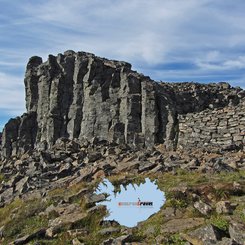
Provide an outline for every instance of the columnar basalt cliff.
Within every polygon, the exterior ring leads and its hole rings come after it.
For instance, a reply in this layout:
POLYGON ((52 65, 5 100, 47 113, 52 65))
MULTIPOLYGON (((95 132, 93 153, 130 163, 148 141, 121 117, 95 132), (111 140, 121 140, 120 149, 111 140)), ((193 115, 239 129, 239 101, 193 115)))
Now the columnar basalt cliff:
POLYGON ((25 81, 27 111, 22 116, 9 120, 0 136, 0 244, 131 244, 235 244, 244 245, 245 149, 245 91, 240 88, 233 88, 227 83, 208 84, 155 82, 148 77, 131 70, 131 64, 97 57, 90 53, 67 51, 57 57, 50 55, 46 63, 39 57, 31 57, 27 65, 25 81), (166 204, 146 221, 139 222, 133 229, 120 224, 119 220, 107 220, 110 211, 102 202, 111 198, 104 193, 97 193, 98 182, 105 183, 107 177, 114 187, 113 196, 129 184, 140 186, 147 181, 146 177, 154 179, 160 190, 165 192, 166 204))
MULTIPOLYGON (((195 143, 189 139, 194 135, 183 135, 183 117, 187 122, 188 128, 193 116, 184 117, 188 113, 194 113, 206 117, 212 110, 211 117, 216 117, 214 108, 223 108, 227 106, 239 106, 244 96, 244 91, 239 88, 233 88, 227 83, 210 84, 182 83, 158 83, 143 75, 131 70, 131 65, 127 63, 100 58, 90 53, 68 51, 55 57, 51 55, 45 63, 40 57, 33 57, 28 61, 25 79, 26 101, 27 113, 8 122, 4 129, 2 137, 2 157, 7 159, 11 156, 20 155, 35 148, 48 149, 61 137, 82 141, 105 141, 120 144, 126 144, 134 148, 151 147, 155 144, 162 143, 169 148, 174 148, 186 141, 195 143), (208 109, 203 115, 201 112, 208 109), (178 129, 181 125, 180 134, 178 129)), ((192 127, 197 135, 199 131, 192 127)), ((220 142, 217 135, 216 143, 220 142)), ((238 107, 244 111, 244 107, 238 107)), ((216 129, 215 133, 219 133, 216 129)))

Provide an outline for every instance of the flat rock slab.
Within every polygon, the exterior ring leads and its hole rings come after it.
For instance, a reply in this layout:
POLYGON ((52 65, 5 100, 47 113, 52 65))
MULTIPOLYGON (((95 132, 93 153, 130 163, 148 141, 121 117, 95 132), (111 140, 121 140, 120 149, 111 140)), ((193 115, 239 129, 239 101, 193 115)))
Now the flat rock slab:
POLYGON ((67 202, 71 203, 72 202, 73 202, 78 199, 82 198, 85 194, 89 192, 89 189, 88 188, 84 188, 80 190, 74 194, 71 195, 66 198, 67 202))
POLYGON ((157 166, 157 163, 147 162, 143 162, 143 163, 139 165, 139 173, 146 171, 148 171, 152 169, 157 166))
POLYGON ((203 224, 204 224, 205 219, 203 218, 184 218, 182 219, 177 219, 171 220, 166 223, 162 226, 161 231, 163 233, 174 233, 183 231, 189 229, 194 228, 203 224))
POLYGON ((92 194, 94 193, 85 195, 85 200, 88 205, 92 205, 98 202, 104 201, 106 198, 107 197, 103 194, 92 194))
MULTIPOLYGON (((122 235, 122 236, 115 238, 116 239, 110 238, 108 239, 101 244, 106 245, 115 245, 128 244, 132 244, 130 243, 125 243, 130 239, 131 235, 122 235)), ((142 243, 137 243, 137 245, 141 244, 142 243)))
POLYGON ((229 233, 231 238, 239 244, 240 244, 244 245, 245 243, 245 226, 244 224, 233 221, 232 221, 229 227, 229 233))
POLYGON ((109 228, 105 228, 103 229, 98 232, 100 235, 110 235, 114 233, 116 233, 120 231, 120 228, 114 227, 107 227, 109 228))
POLYGON ((140 164, 138 161, 134 161, 128 162, 128 161, 126 162, 122 162, 118 165, 117 170, 117 171, 121 172, 122 171, 132 171, 130 170, 138 169, 138 168, 140 164))
POLYGON ((45 235, 46 229, 41 229, 37 231, 32 233, 33 234, 27 235, 16 240, 12 243, 9 245, 19 245, 26 244, 32 240, 38 238, 44 237, 45 235))
POLYGON ((60 215, 65 215, 73 213, 78 213, 82 210, 81 209, 78 204, 68 204, 70 205, 65 204, 64 205, 60 205, 56 207, 52 207, 52 205, 46 209, 47 212, 49 212, 49 208, 50 208, 51 211, 54 211, 60 215))
POLYGON ((201 227, 199 228, 193 231, 192 231, 188 234, 191 238, 199 240, 203 242, 203 244, 208 245, 217 244, 218 241, 221 241, 222 237, 219 230, 215 227, 212 225, 207 225, 203 227, 201 227))
POLYGON ((66 214, 59 217, 51 221, 49 224, 50 227, 55 227, 56 229, 61 228, 65 226, 69 226, 70 227, 76 223, 84 219, 87 215, 88 214, 80 212, 82 213, 73 212, 75 213, 66 214))

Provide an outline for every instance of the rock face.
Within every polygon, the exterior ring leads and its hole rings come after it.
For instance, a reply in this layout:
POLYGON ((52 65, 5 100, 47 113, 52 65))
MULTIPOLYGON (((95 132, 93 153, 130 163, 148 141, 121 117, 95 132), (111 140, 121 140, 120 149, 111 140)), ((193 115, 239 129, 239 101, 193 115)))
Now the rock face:
MULTIPOLYGON (((184 117, 188 112, 197 115, 205 109, 211 110, 228 106, 240 106, 240 102, 244 96, 244 91, 239 88, 231 88, 229 84, 223 83, 205 85, 193 83, 162 83, 154 82, 150 78, 131 70, 131 65, 125 62, 114 61, 100 58, 90 53, 67 51, 56 56, 49 55, 48 61, 44 62, 40 57, 33 57, 28 61, 25 78, 26 102, 27 113, 8 122, 5 127, 2 136, 2 159, 20 155, 35 148, 48 149, 61 137, 72 139, 76 139, 81 142, 97 140, 120 144, 126 144, 133 148, 150 147, 158 143, 164 144, 169 148, 175 148, 188 138, 192 138, 193 132, 184 133, 183 128, 186 120, 188 126, 193 116, 184 117), (178 143, 179 133, 179 121, 181 121, 181 137, 180 144, 178 143)), ((245 139, 238 134, 223 140, 229 143, 236 138, 240 143, 245 139)), ((219 137, 215 137, 215 143, 220 142, 219 137)), ((241 122, 234 117, 234 124, 241 122)), ((225 118, 232 124, 231 118, 225 118)), ((207 114, 202 114, 204 118, 207 114)), ((198 133, 194 127, 194 132, 198 133)))
POLYGON ((231 149, 237 147, 242 147, 245 142, 245 103, 243 102, 236 106, 230 106, 220 109, 208 110, 198 113, 190 113, 186 115, 179 115, 179 139, 178 144, 186 147, 187 146, 191 148, 196 146, 201 147, 206 146, 213 147, 218 146, 224 149, 231 149))

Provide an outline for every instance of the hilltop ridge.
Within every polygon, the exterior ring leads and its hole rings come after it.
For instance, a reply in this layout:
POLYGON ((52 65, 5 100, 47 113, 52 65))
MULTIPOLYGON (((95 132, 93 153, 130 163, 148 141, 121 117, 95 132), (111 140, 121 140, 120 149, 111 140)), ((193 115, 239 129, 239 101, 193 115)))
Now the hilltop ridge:
POLYGON ((0 179, 0 244, 28 244, 79 245, 84 244, 103 245, 190 244, 234 244, 243 245, 245 225, 244 213, 245 181, 245 91, 240 88, 234 88, 223 82, 210 84, 157 82, 132 70, 130 63, 109 60, 84 52, 67 51, 63 54, 51 55, 44 63, 40 57, 34 56, 28 62, 25 77, 26 107, 27 111, 22 116, 9 120, 4 129, 1 140, 0 179), (159 211, 132 228, 126 227, 113 220, 104 220, 109 211, 106 206, 98 204, 106 199, 106 195, 93 192, 107 177, 115 188, 115 196, 121 185, 144 183, 146 177, 155 180, 160 190, 165 193, 166 202, 159 211))
MULTIPOLYGON (((99 141, 105 141, 118 144, 126 144, 133 148, 152 147, 156 144, 163 144, 170 149, 177 149, 179 142, 179 116, 189 113, 198 113, 207 109, 211 110, 228 106, 237 106, 242 102, 245 94, 241 88, 234 88, 226 83, 209 84, 187 83, 162 83, 156 82, 147 77, 132 70, 130 63, 105 59, 86 52, 75 52, 70 50, 56 56, 49 55, 48 60, 43 63, 42 58, 35 56, 31 57, 27 65, 24 82, 25 82, 26 106, 27 112, 20 117, 10 120, 6 125, 3 131, 2 144, 2 158, 8 158, 12 156, 18 156, 30 150, 41 148, 49 149, 60 138, 76 139, 82 142, 87 139, 90 143, 95 138, 99 141)), ((240 139, 238 143, 244 141, 240 139)))

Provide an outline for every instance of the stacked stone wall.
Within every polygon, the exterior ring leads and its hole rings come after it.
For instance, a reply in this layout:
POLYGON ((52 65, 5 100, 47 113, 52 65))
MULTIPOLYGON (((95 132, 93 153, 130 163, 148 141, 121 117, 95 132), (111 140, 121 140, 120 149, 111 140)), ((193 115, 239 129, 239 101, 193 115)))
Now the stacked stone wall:
POLYGON ((179 115, 178 119, 179 121, 179 126, 178 147, 188 148, 199 147, 197 148, 208 147, 213 147, 227 148, 235 146, 242 147, 245 143, 245 101, 237 106, 231 106, 225 107, 221 109, 207 110, 197 113, 191 113, 184 115, 179 115))

